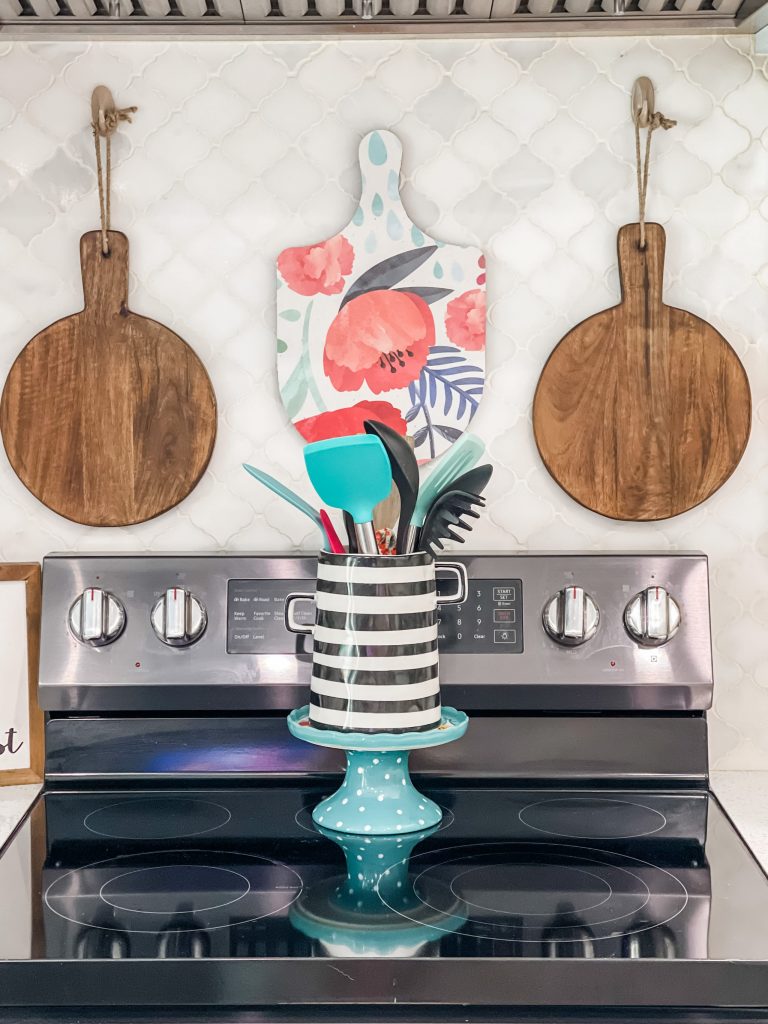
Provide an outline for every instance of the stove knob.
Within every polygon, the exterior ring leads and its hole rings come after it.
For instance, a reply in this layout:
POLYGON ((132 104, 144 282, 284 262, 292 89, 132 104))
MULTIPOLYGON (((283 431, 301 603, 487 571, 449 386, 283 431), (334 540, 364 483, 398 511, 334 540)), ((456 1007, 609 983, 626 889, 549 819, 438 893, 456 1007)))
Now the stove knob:
POLYGON ((207 617, 204 607, 196 596, 183 588, 175 587, 167 590, 154 606, 151 613, 151 622, 156 635, 164 644, 174 647, 187 647, 198 641, 206 629, 207 617))
POLYGON ((109 645, 118 638, 124 629, 126 618, 124 607, 114 595, 99 588, 89 588, 80 595, 71 607, 69 614, 69 624, 71 632, 78 641, 87 646, 99 647, 109 645))
POLYGON ((594 599, 579 586, 568 586, 560 591, 546 603, 543 613, 543 625, 548 635, 557 643, 564 646, 578 646, 590 640, 596 633, 599 623, 599 611, 594 599))
POLYGON ((646 589, 635 596, 626 607, 624 615, 625 628, 632 639, 642 646, 657 647, 666 643, 677 633, 681 619, 680 607, 663 587, 655 586, 646 589))

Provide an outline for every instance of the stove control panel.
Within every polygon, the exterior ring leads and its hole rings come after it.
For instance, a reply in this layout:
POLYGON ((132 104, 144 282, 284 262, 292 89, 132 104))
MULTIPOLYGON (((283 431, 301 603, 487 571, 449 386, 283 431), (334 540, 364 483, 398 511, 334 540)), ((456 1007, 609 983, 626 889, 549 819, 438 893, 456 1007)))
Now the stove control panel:
MULTIPOLYGON (((298 555, 51 555, 44 561, 39 702, 48 710, 101 712, 110 711, 289 710, 306 702, 312 667, 312 637, 292 635, 284 627, 285 600, 293 592, 308 595, 296 613, 310 624, 314 618, 315 559, 298 555)), ((437 616, 443 700, 470 710, 539 711, 600 710, 611 711, 696 710, 710 706, 712 682, 707 563, 702 554, 451 554, 468 568, 469 592, 464 604, 440 606, 437 616)), ((453 587, 453 579, 442 575, 437 563, 438 590, 453 587)))

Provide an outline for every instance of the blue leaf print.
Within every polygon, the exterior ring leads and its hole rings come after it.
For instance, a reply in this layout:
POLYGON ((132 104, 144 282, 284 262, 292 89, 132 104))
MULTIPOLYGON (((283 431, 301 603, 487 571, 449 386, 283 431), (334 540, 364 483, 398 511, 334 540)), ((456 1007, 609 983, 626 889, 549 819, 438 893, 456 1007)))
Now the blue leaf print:
POLYGON ((379 217, 383 212, 384 206, 382 198, 379 193, 375 193, 372 202, 372 211, 375 217, 379 217))
POLYGON ((356 226, 360 226, 364 221, 364 213, 361 207, 358 206, 353 216, 352 221, 356 226))
POLYGON ((401 224, 394 212, 390 210, 387 216, 387 232, 390 238, 396 241, 402 237, 403 233, 403 229, 401 224))
POLYGON ((452 276, 455 281, 460 282, 464 279, 464 272, 460 264, 454 261, 451 271, 452 276))
POLYGON ((436 262, 433 267, 433 271, 435 278, 440 279, 444 276, 444 271, 442 265, 438 262, 436 262))
POLYGON ((411 230, 411 236, 413 244, 419 247, 424 245, 425 237, 423 233, 414 225, 411 230))
POLYGON ((377 246, 377 238, 376 234, 372 230, 369 234, 366 239, 365 248, 368 253, 372 253, 376 250, 377 246))
POLYGON ((397 172, 390 169, 387 180, 387 189, 389 198, 393 201, 398 202, 400 198, 399 193, 399 176, 397 172))
POLYGON ((372 164, 379 166, 383 165, 386 161, 387 157, 387 150, 384 141, 381 137, 378 132, 372 132, 369 139, 368 148, 368 155, 372 164))
POLYGON ((410 424, 421 412, 426 423, 414 433, 414 439, 418 438, 417 446, 428 441, 431 455, 435 455, 435 434, 447 440, 454 440, 462 433, 458 428, 443 424, 434 424, 432 414, 441 406, 444 417, 452 413, 456 421, 469 420, 474 415, 483 391, 484 383, 483 370, 468 362, 466 354, 461 350, 452 346, 432 346, 427 363, 422 370, 417 383, 409 384, 408 389, 412 407, 408 412, 406 419, 410 424))

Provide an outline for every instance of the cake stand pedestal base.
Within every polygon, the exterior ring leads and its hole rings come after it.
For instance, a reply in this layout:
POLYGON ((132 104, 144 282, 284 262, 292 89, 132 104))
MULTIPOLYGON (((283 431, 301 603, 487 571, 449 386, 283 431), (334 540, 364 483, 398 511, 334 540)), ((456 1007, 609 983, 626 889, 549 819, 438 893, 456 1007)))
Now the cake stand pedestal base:
POLYGON ((344 780, 338 790, 315 807, 312 816, 318 826, 338 832, 360 835, 391 835, 421 830, 438 824, 443 816, 439 806, 416 789, 409 774, 408 761, 411 750, 436 746, 458 739, 466 732, 468 721, 465 713, 443 706, 441 725, 424 732, 399 734, 383 733, 375 734, 333 731, 315 728, 308 719, 309 708, 305 706, 292 712, 288 717, 289 731, 297 738, 316 745, 346 750, 347 766, 344 780))

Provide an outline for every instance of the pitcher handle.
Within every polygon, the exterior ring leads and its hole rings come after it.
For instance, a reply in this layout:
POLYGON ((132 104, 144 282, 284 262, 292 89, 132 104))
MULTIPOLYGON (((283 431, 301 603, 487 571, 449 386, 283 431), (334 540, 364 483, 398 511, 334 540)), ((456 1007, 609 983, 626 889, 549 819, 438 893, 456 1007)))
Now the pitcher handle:
POLYGON ((287 630, 294 633, 304 635, 311 635, 314 629, 314 625, 300 623, 295 619, 294 612, 294 606, 297 601, 315 601, 315 595, 311 593, 293 593, 286 596, 285 609, 285 625, 287 630))
POLYGON ((436 571, 443 570, 455 575, 457 583, 456 592, 448 595, 438 596, 437 601, 438 605, 449 604, 461 604, 466 600, 468 593, 468 579, 466 567, 463 563, 453 562, 437 562, 435 566, 436 571))

